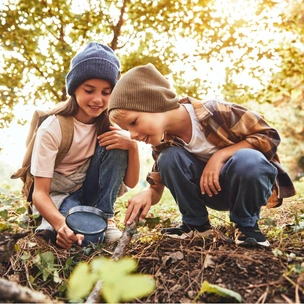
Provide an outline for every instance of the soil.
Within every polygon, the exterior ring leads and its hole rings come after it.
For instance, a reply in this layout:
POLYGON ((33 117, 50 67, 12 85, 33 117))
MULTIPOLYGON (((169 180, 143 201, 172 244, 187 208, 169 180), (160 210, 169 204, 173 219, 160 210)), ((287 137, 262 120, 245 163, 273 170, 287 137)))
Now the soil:
MULTIPOLYGON (((287 224, 273 231, 282 233, 269 238, 272 247, 243 247, 235 245, 233 241, 233 232, 224 228, 214 229, 212 234, 206 237, 195 235, 191 238, 183 240, 166 237, 160 235, 144 242, 139 238, 134 237, 128 247, 125 255, 138 260, 138 272, 151 275, 155 278, 157 286, 153 293, 147 297, 133 300, 132 303, 213 303, 236 302, 235 297, 221 297, 214 293, 203 293, 199 295, 202 283, 207 280, 210 284, 222 287, 240 294, 244 303, 304 303, 304 230, 295 231, 292 226, 287 224)), ((61 285, 52 281, 54 280, 44 281, 38 277, 33 288, 27 278, 37 276, 37 268, 30 266, 30 262, 24 262, 21 257, 26 252, 34 257, 37 253, 37 245, 42 252, 51 250, 63 268, 67 259, 74 255, 74 259, 91 261, 95 256, 101 255, 111 257, 117 244, 93 248, 86 253, 82 248, 77 251, 65 251, 46 243, 41 239, 31 234, 18 241, 19 249, 6 265, 2 263, 1 277, 11 280, 40 291, 54 299, 67 301, 59 291, 61 285), (34 242, 36 246, 31 247, 34 242)), ((283 212, 278 218, 286 222, 283 212)), ((301 211, 304 204, 301 203, 301 211)))
MULTIPOLYGON (((139 262, 139 268, 142 273, 152 274, 157 280, 157 288, 154 293, 139 302, 164 303, 191 303, 197 295, 204 280, 241 294, 243 303, 278 303, 295 302, 296 293, 294 283, 302 288, 302 292, 298 292, 298 297, 303 304, 304 298, 304 273, 301 277, 293 276, 294 281, 290 281, 284 277, 288 263, 287 258, 275 257, 271 249, 259 248, 246 248, 230 244, 216 238, 210 239, 204 239, 196 237, 190 240, 176 240, 165 238, 144 248, 134 248, 127 253, 137 258, 139 262)), ((203 293, 195 301, 212 303, 227 302, 233 302, 233 298, 222 298, 213 294, 203 293)), ((289 248, 293 252, 297 251, 297 255, 304 256, 304 248, 289 248)))

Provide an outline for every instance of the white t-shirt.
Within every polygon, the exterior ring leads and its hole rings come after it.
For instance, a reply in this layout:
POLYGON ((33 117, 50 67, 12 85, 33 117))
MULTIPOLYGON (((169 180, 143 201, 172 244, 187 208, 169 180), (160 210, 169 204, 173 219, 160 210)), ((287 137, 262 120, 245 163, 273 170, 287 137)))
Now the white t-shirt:
MULTIPOLYGON (((60 124, 58 119, 54 114, 45 120, 41 125, 38 130, 33 150, 31 162, 31 172, 34 176, 50 178, 53 177, 55 161, 60 145, 62 138, 60 124)), ((85 124, 78 121, 74 117, 74 132, 72 145, 69 151, 59 166, 56 168, 56 172, 60 173, 65 176, 68 176, 76 172, 79 167, 85 163, 87 159, 93 155, 96 147, 97 139, 96 127, 95 124, 85 124)))
POLYGON ((212 144, 208 141, 207 140, 204 134, 201 130, 201 126, 195 114, 192 104, 183 104, 190 116, 192 127, 192 136, 189 142, 190 143, 185 143, 184 141, 180 139, 183 143, 184 145, 184 149, 188 151, 193 154, 201 160, 207 162, 214 153, 219 150, 216 146, 212 144))

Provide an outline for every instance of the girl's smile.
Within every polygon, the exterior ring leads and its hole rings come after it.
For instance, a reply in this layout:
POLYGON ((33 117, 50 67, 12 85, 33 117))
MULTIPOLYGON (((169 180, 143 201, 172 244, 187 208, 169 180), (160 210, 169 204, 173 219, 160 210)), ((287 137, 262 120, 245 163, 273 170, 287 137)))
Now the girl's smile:
POLYGON ((86 81, 77 88, 75 92, 76 99, 79 106, 79 109, 75 116, 78 121, 85 123, 94 123, 95 119, 104 111, 107 109, 110 95, 112 91, 112 87, 108 81, 99 79, 91 79, 86 81))

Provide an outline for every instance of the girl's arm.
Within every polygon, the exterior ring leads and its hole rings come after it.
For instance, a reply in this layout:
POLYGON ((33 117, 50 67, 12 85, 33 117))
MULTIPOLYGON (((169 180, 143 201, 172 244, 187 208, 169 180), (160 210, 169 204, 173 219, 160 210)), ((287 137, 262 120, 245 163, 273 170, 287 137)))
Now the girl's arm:
POLYGON ((46 221, 50 223, 57 233, 56 244, 65 249, 70 249, 75 242, 77 242, 80 246, 85 236, 79 234, 75 235, 72 230, 67 227, 65 223, 65 218, 58 210, 52 200, 49 194, 50 192, 51 178, 38 177, 34 177, 33 203, 41 215, 46 221))
POLYGON ((131 139, 128 132, 123 130, 118 127, 110 126, 111 131, 104 133, 97 137, 100 146, 105 146, 107 150, 115 149, 128 150, 128 161, 127 168, 124 180, 125 185, 133 189, 137 184, 139 179, 140 165, 139 154, 138 149, 138 145, 136 141, 131 139))

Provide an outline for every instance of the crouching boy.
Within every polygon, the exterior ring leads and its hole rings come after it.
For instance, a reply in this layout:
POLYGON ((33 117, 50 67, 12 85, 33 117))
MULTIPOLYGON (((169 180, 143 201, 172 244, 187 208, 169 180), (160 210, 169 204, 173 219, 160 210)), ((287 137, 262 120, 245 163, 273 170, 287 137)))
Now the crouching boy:
POLYGON ((240 105, 218 100, 210 100, 200 101, 190 97, 178 98, 166 79, 151 63, 130 69, 121 79, 113 90, 108 107, 110 120, 131 133, 131 138, 152 145, 154 164, 152 171, 147 177, 150 186, 130 199, 124 222, 130 224, 139 213, 142 220, 148 212, 151 206, 159 202, 165 186, 169 189, 177 204, 183 221, 179 226, 163 229, 162 233, 171 236, 185 237, 195 231, 203 233, 211 229, 209 221, 207 207, 217 210, 230 212, 230 219, 236 226, 236 244, 244 244, 269 246, 270 244, 260 230, 258 224, 261 206, 271 203, 273 207, 280 206, 283 198, 295 195, 295 190, 288 175, 281 166, 276 152, 280 141, 279 133, 273 128, 258 114, 240 105))

